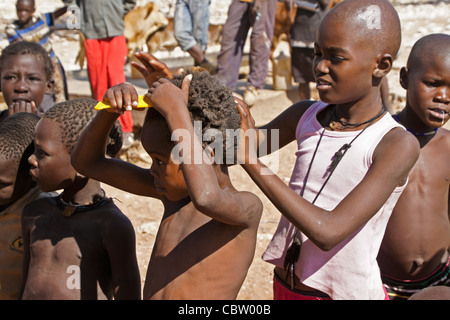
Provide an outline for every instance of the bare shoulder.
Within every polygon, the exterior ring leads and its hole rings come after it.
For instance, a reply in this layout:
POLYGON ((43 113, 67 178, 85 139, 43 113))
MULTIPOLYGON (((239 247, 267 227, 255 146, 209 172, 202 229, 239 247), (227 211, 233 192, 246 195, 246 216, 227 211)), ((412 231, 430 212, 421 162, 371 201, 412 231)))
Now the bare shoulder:
POLYGON ((42 197, 32 201, 25 206, 23 210, 22 216, 23 218, 30 217, 30 218, 40 216, 44 214, 52 212, 57 206, 57 196, 51 196, 47 197, 42 197))
POLYGON ((102 231, 108 234, 115 234, 125 232, 129 232, 130 230, 134 230, 132 224, 130 220, 116 205, 112 199, 106 199, 110 200, 95 210, 94 208, 89 216, 94 217, 99 221, 102 231))
POLYGON ((410 160, 416 161, 419 155, 420 151, 420 147, 419 143, 416 138, 412 134, 405 130, 398 127, 391 130, 384 136, 375 150, 375 154, 382 152, 390 153, 390 155, 399 154, 403 154, 407 156, 413 158, 410 160))
POLYGON ((439 128, 436 135, 434 139, 439 146, 440 147, 444 150, 448 152, 445 153, 450 157, 450 147, 450 130, 448 130, 444 128, 439 128))

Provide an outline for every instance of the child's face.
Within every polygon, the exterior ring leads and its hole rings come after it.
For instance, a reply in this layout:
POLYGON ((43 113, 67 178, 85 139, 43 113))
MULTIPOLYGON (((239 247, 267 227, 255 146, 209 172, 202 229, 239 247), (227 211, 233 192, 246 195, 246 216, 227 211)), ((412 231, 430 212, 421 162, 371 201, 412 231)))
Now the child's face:
POLYGON ((17 55, 11 56, 4 60, 1 75, 1 88, 5 101, 8 106, 11 106, 15 103, 26 102, 31 103, 31 100, 35 102, 37 108, 40 106, 45 94, 50 94, 52 91, 52 82, 47 79, 45 67, 45 63, 32 54, 17 55))
POLYGON ((157 191, 171 201, 178 201, 188 196, 187 188, 181 168, 179 164, 174 163, 171 154, 172 149, 174 146, 173 142, 165 138, 171 135, 163 120, 160 121, 145 122, 142 132, 141 139, 144 148, 151 157, 152 159, 152 164, 150 171, 154 178, 154 183, 157 191))
POLYGON ((27 24, 31 20, 32 16, 35 11, 35 9, 31 1, 25 0, 19 0, 16 5, 16 10, 18 18, 19 24, 23 26, 27 24))
POLYGON ((2 155, 0 155, 0 205, 5 205, 10 203, 15 200, 12 199, 14 191, 17 173, 18 167, 16 163, 11 159, 7 159, 2 155))
POLYGON ((325 19, 319 29, 317 34, 314 51, 314 70, 316 78, 316 87, 319 93, 321 100, 325 102, 338 104, 356 101, 365 95, 372 86, 372 74, 374 70, 374 55, 373 48, 370 44, 355 37, 349 28, 336 21, 338 19, 325 19))
POLYGON ((35 149, 34 154, 29 157, 29 162, 31 165, 30 173, 32 177, 39 185, 42 191, 47 192, 64 189, 73 183, 77 175, 76 171, 72 166, 70 160, 70 155, 65 146, 61 141, 59 125, 54 121, 50 119, 41 119, 36 126, 35 135, 35 149))
POLYGON ((411 108, 424 124, 430 127, 439 127, 449 120, 450 104, 450 57, 447 55, 446 59, 426 57, 419 63, 407 70, 402 68, 401 75, 401 81, 402 85, 407 91, 407 105, 411 108))

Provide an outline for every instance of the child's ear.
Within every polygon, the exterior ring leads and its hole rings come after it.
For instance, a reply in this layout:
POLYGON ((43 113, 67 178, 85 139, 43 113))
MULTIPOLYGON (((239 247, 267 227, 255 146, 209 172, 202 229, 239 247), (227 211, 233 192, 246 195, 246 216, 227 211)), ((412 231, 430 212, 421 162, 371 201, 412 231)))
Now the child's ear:
POLYGON ((408 85, 408 81, 409 73, 407 68, 406 67, 402 67, 400 71, 399 79, 401 84, 402 88, 407 89, 408 85))
POLYGON ((45 94, 47 94, 51 95, 53 92, 54 84, 54 80, 52 79, 48 81, 47 80, 47 85, 46 87, 45 94))
POLYGON ((208 160, 209 160, 211 164, 214 164, 215 160, 214 158, 215 154, 213 147, 212 149, 209 145, 207 146, 206 146, 204 150, 206 155, 208 156, 208 160))
POLYGON ((374 71, 374 76, 378 78, 381 78, 385 76, 389 73, 392 68, 393 60, 392 56, 389 54, 385 54, 383 55, 378 57, 377 62, 377 66, 375 70, 374 71))

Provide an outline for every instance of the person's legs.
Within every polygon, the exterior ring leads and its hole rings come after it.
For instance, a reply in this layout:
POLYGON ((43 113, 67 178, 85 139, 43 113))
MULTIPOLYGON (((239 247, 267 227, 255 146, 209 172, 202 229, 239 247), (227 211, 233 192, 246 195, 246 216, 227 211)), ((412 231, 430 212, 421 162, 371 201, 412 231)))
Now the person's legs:
POLYGON ((223 28, 222 35, 221 49, 217 58, 218 63, 217 70, 217 77, 219 81, 234 90, 237 85, 243 50, 250 26, 249 16, 250 4, 233 0, 229 8, 227 20, 223 28))
POLYGON ((268 70, 268 62, 270 58, 276 9, 277 4, 277 0, 268 0, 266 1, 256 2, 255 9, 259 11, 260 17, 259 19, 255 17, 252 27, 252 33, 250 37, 251 44, 250 53, 250 71, 248 79, 248 85, 256 88, 257 89, 263 89, 268 70))
POLYGON ((277 0, 269 0, 265 1, 256 1, 254 8, 255 11, 252 17, 252 32, 250 38, 250 58, 249 56, 250 71, 247 82, 247 88, 244 94, 244 101, 250 106, 255 105, 259 93, 259 89, 263 89, 268 71, 268 62, 270 58, 273 38, 273 34, 275 19, 277 0))
POLYGON ((108 52, 104 50, 104 39, 85 39, 85 48, 88 74, 91 86, 93 97, 98 101, 102 101, 104 94, 108 88, 107 81, 107 75, 106 62, 108 58, 106 54, 108 52))
POLYGON ((193 22, 191 14, 189 10, 189 0, 177 0, 174 15, 174 36, 178 43, 178 44, 183 51, 187 51, 193 47, 197 44, 193 36, 193 22))
MULTIPOLYGON (((107 70, 108 88, 126 81, 126 78, 124 72, 124 68, 126 60, 126 57, 128 50, 125 37, 123 36, 119 36, 111 38, 108 44, 107 52, 109 53, 107 61, 107 70)), ((133 121, 132 116, 130 111, 125 111, 119 118, 124 133, 133 133, 133 121)), ((124 135, 124 140, 130 136, 130 134, 126 134, 128 135, 124 135)))

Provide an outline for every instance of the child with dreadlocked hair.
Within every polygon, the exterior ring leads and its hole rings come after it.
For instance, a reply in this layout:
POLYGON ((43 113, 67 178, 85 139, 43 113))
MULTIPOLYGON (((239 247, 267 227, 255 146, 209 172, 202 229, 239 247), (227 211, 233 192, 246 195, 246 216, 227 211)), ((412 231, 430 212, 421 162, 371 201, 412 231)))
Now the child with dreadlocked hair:
MULTIPOLYGON (((58 103, 47 111, 37 125, 35 132, 35 153, 28 159, 33 168, 29 171, 43 191, 64 190, 57 196, 36 201, 25 208, 22 221, 24 244, 24 279, 20 298, 25 299, 113 299, 139 299, 141 290, 139 273, 136 256, 135 237, 133 226, 129 220, 106 195, 99 182, 80 175, 71 165, 70 158, 81 132, 96 114, 94 107, 97 101, 84 98, 58 103)), ((106 153, 113 158, 122 146, 122 134, 120 126, 117 121, 108 132, 110 148, 102 149, 101 153, 106 153)))
POLYGON ((33 143, 34 129, 39 119, 36 115, 21 112, 8 117, 0 124, 0 300, 13 300, 17 299, 22 277, 23 243, 21 229, 21 218, 24 207, 33 200, 49 195, 40 190, 32 180, 29 174, 29 165, 27 160, 33 151, 33 143))
POLYGON ((73 165, 83 174, 129 192, 160 199, 164 206, 164 211, 148 267, 143 293, 144 299, 235 299, 246 276, 255 252, 257 230, 262 211, 262 203, 253 193, 237 191, 230 181, 227 164, 235 163, 236 155, 235 146, 225 131, 240 129, 240 118, 231 90, 220 83, 206 72, 195 71, 186 76, 175 76, 171 81, 165 78, 155 82, 164 71, 157 68, 153 59, 150 64, 145 64, 150 74, 144 74, 151 91, 154 86, 161 87, 160 94, 151 93, 152 108, 148 109, 142 131, 141 142, 153 160, 150 170, 136 166, 127 162, 108 159, 100 152, 92 152, 87 150, 101 150, 105 144, 108 131, 121 112, 127 108, 137 106, 138 98, 135 88, 129 84, 124 83, 109 89, 104 98, 112 107, 101 111, 84 132, 72 157, 73 165))

